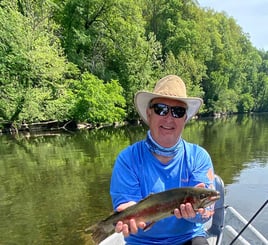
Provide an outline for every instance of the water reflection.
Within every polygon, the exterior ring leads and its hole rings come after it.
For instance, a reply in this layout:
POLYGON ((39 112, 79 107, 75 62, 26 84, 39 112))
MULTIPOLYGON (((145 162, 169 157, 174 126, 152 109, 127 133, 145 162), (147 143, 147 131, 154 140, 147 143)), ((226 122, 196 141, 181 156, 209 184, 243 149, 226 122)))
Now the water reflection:
POLYGON ((259 163, 267 164, 268 154, 268 142, 267 138, 268 134, 268 115, 265 114, 260 115, 252 115, 231 117, 223 119, 198 121, 185 130, 184 137, 190 141, 196 142, 206 148, 209 152, 212 158, 216 172, 222 176, 226 184, 232 183, 236 175, 240 173, 241 170, 257 159, 259 163))
MULTIPOLYGON (((109 193, 109 182, 114 160, 119 152, 128 145, 136 141, 144 138, 147 128, 140 127, 126 127, 115 129, 110 128, 97 131, 81 132, 73 134, 49 135, 30 137, 20 135, 15 137, 4 135, 0 136, 0 150, 1 154, 0 165, 0 235, 0 244, 84 244, 84 238, 81 233, 82 229, 110 214, 112 208, 109 193)), ((190 123, 186 127, 183 136, 187 140, 200 144, 209 151, 213 160, 216 172, 222 177, 228 186, 227 190, 233 197, 238 195, 235 186, 245 185, 248 178, 257 180, 249 183, 259 184, 258 189, 267 188, 268 184, 267 176, 268 142, 268 127, 267 114, 212 120, 202 120, 190 123), (253 168, 255 173, 250 172, 253 168), (238 182, 243 179, 243 183, 238 182)), ((250 189, 244 188, 244 192, 240 189, 242 199, 250 189)), ((233 202, 238 198, 229 198, 228 201, 233 202)), ((258 208, 258 203, 254 204, 258 208)))

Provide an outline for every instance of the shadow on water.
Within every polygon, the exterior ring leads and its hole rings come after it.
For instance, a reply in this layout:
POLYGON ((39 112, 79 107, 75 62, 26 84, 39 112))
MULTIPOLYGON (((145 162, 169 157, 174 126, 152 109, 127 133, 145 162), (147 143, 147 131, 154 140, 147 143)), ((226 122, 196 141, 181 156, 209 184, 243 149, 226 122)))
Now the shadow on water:
MULTIPOLYGON (((112 210, 111 201, 109 194, 109 185, 112 168, 117 154, 124 148, 130 144, 145 137, 147 128, 139 126, 135 127, 110 128, 94 131, 84 131, 73 134, 49 135, 33 135, 27 138, 23 135, 11 136, 4 135, 0 136, 0 150, 1 154, 0 165, 0 235, 0 244, 84 244, 86 239, 81 231, 86 227, 109 215, 112 210)), ((187 140, 199 144, 208 150, 211 155, 216 171, 230 187, 239 183, 241 173, 267 167, 268 151, 268 125, 267 114, 259 115, 237 116, 214 120, 199 120, 188 124, 182 136, 187 140)), ((261 186, 268 186, 268 182, 265 179, 261 186)), ((228 192, 233 193, 235 187, 228 192)))

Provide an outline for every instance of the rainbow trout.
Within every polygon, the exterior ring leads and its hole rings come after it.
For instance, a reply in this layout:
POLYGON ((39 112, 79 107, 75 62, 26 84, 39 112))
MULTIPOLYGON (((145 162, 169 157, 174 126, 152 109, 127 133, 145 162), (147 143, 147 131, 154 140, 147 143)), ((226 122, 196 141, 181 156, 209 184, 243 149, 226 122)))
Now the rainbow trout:
POLYGON ((220 198, 220 193, 216 191, 211 189, 200 188, 194 187, 186 187, 182 188, 176 188, 150 195, 140 201, 134 205, 127 208, 121 212, 116 212, 110 216, 96 224, 84 230, 87 233, 91 233, 92 238, 97 245, 99 243, 107 237, 114 231, 114 227, 118 221, 128 224, 130 219, 134 219, 137 223, 141 221, 146 222, 148 225, 144 229, 144 231, 148 230, 155 222, 159 220, 170 216, 174 214, 174 209, 179 207, 182 203, 191 203, 194 210, 198 210, 198 208, 204 208, 212 204, 220 198))

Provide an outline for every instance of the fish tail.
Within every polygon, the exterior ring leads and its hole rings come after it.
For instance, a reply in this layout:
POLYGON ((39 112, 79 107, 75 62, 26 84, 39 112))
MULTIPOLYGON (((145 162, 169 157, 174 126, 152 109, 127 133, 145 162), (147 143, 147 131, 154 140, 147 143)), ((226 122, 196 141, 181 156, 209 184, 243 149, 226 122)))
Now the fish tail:
POLYGON ((100 223, 93 225, 85 229, 85 233, 90 233, 93 240, 96 244, 98 244, 106 238, 112 233, 113 229, 107 229, 107 227, 100 222, 100 223))

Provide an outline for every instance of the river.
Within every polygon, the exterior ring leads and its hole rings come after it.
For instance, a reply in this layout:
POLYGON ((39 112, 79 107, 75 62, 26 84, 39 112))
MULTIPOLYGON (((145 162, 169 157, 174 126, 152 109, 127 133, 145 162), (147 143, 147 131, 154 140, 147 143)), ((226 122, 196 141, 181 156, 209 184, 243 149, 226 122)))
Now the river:
MULTIPOLYGON (((109 193, 109 182, 114 161, 118 153, 126 146, 144 137, 148 128, 140 126, 127 126, 119 128, 109 128, 98 130, 61 134, 41 134, 29 135, 25 134, 13 135, 0 135, 0 241, 1 245, 25 244, 52 245, 85 244, 86 236, 80 231, 110 214, 112 209, 109 193)), ((226 205, 234 206, 245 218, 250 219, 260 207, 268 199, 268 114, 252 114, 241 116, 234 116, 225 118, 200 120, 189 122, 184 131, 183 136, 186 140, 196 143, 206 148, 212 158, 216 173, 222 177, 225 183, 226 195, 226 205)), ((268 206, 251 222, 268 239, 268 206)))

